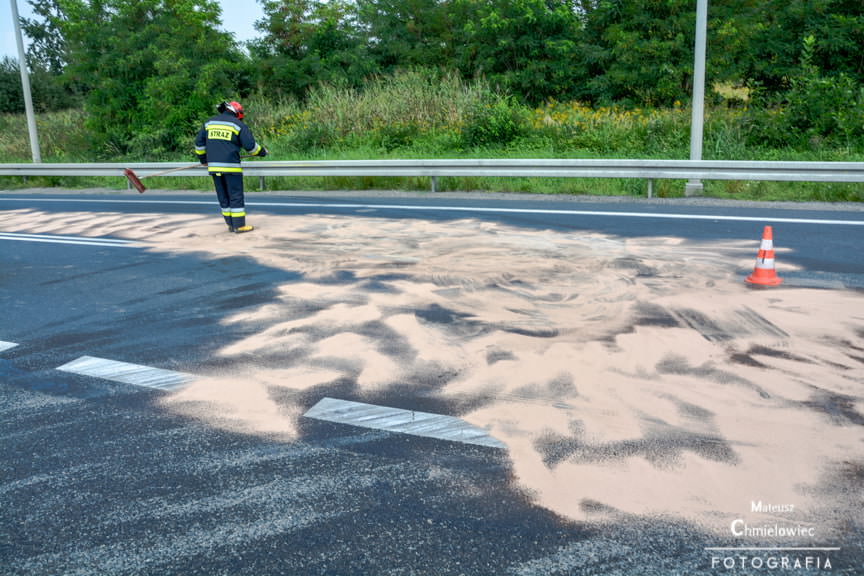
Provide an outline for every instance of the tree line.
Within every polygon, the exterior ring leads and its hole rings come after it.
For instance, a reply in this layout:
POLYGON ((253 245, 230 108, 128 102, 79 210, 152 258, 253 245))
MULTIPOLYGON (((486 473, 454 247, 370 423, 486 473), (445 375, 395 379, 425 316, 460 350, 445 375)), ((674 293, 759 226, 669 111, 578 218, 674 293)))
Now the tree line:
MULTIPOLYGON (((454 73, 465 80, 481 79, 501 93, 529 107, 552 101, 577 101, 596 106, 669 107, 688 103, 692 88, 695 0, 259 0, 264 16, 255 25, 261 36, 243 46, 222 29, 220 7, 212 0, 29 0, 34 16, 21 22, 29 42, 28 61, 37 107, 43 110, 82 106, 92 137, 93 150, 108 156, 174 151, 188 147, 188 135, 219 98, 303 99, 321 83, 360 91, 370 78, 387 77, 400 69, 422 68, 454 73)), ((709 1, 707 85, 735 88, 754 105, 792 110, 787 120, 829 131, 846 122, 864 124, 864 4, 859 0, 713 0, 709 1)), ((0 61, 0 112, 17 112, 23 109, 16 61, 0 61)))

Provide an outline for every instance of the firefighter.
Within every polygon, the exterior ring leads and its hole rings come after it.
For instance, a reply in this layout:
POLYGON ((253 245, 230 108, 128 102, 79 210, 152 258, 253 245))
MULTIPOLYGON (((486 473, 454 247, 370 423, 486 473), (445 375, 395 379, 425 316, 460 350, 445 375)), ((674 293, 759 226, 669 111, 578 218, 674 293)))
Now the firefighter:
POLYGON ((256 143, 249 127, 242 121, 244 114, 242 106, 236 101, 223 101, 217 107, 218 114, 206 121, 195 139, 195 151, 201 163, 208 166, 208 171, 212 178, 223 216, 230 232, 241 233, 252 231, 254 226, 246 224, 245 199, 240 154, 241 147, 252 156, 264 157, 268 153, 265 148, 256 143))

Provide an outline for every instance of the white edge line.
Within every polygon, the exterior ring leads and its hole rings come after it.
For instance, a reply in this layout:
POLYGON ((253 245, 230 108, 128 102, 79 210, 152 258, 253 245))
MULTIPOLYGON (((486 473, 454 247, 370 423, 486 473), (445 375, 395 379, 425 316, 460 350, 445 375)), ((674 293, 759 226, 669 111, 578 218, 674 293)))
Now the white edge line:
POLYGON ((8 237, 0 232, 0 240, 7 240, 28 242, 61 244, 93 246, 114 247, 123 247, 130 248, 135 246, 126 243, 106 242, 80 241, 45 239, 8 237))
MULTIPOLYGON (((733 216, 698 214, 680 214, 656 212, 622 212, 555 209, 521 209, 517 208, 440 206, 420 206, 416 205, 302 202, 247 202, 247 206, 306 208, 371 209, 395 209, 409 211, 442 211, 457 212, 565 215, 642 218, 759 222, 767 222, 864 226, 864 220, 847 220, 767 217, 733 216)), ((163 200, 77 199, 73 200, 54 198, 4 198, 4 201, 108 203, 138 204, 213 205, 213 202, 177 200, 163 200)))
POLYGON ((850 225, 864 226, 864 220, 845 220, 757 217, 696 214, 683 214, 648 212, 629 212, 597 211, 554 209, 530 209, 483 207, 433 206, 396 205, 388 204, 336 204, 314 203, 249 203, 253 205, 274 207, 278 206, 295 207, 368 209, 372 208, 414 211, 441 211, 464 212, 568 215, 643 218, 650 218, 696 220, 747 221, 815 224, 850 225))
POLYGON ((88 237, 62 235, 40 234, 5 232, 0 232, 0 239, 22 241, 75 244, 94 245, 100 245, 121 247, 134 245, 135 241, 112 238, 88 237))
POLYGON ((16 237, 31 238, 39 238, 62 239, 76 240, 85 239, 95 241, 106 241, 122 243, 131 243, 134 241, 119 239, 95 237, 72 236, 66 235, 40 234, 26 233, 4 232, 0 232, 0 235, 16 237))

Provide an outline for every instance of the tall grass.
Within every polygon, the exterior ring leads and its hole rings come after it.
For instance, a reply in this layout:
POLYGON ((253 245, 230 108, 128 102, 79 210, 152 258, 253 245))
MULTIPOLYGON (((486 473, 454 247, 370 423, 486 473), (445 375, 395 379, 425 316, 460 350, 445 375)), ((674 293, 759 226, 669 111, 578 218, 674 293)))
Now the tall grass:
POLYGON ((418 143, 425 147, 443 137, 448 143, 431 147, 445 151, 453 146, 463 124, 466 111, 471 105, 492 93, 488 87, 481 83, 466 85, 456 75, 410 70, 387 77, 373 77, 362 91, 326 85, 314 89, 303 106, 294 101, 283 101, 274 105, 259 97, 248 102, 250 123, 262 137, 268 139, 272 148, 286 153, 315 155, 361 149, 383 152, 409 148, 418 143))
MULTIPOLYGON (((37 116, 36 121, 41 156, 45 159, 56 162, 80 162, 87 161, 87 140, 88 136, 84 127, 84 118, 79 110, 60 111, 43 113, 37 116)), ((0 156, 3 162, 27 162, 31 160, 31 152, 27 122, 24 115, 2 114, 0 118, 0 156)))
MULTIPOLYGON (((549 102, 532 110, 501 94, 482 81, 464 82, 457 75, 410 69, 391 76, 370 78, 363 90, 324 85, 312 91, 305 102, 253 96, 245 102, 247 120, 257 137, 271 152, 269 159, 332 159, 493 157, 644 158, 689 158, 690 110, 679 105, 668 109, 590 107, 578 102, 549 102)), ((835 145, 825 140, 805 148, 753 145, 754 124, 772 116, 765 111, 719 106, 706 110, 703 152, 704 159, 864 161, 864 141, 835 145)), ((440 178, 436 186, 441 190, 475 190, 614 195, 644 195, 646 184, 638 180, 596 179, 440 178)), ((746 199, 787 200, 864 201, 864 185, 722 181, 705 183, 705 195, 746 199)), ((78 110, 41 115, 38 123, 44 161, 88 161, 83 116, 78 110)), ((428 178, 320 178, 267 178, 267 189, 357 189, 380 188, 429 189, 428 178)), ((6 162, 29 162, 29 145, 23 116, 0 116, 0 153, 6 162)), ((164 187, 209 189, 210 182, 202 178, 166 178, 157 183, 164 187)), ((682 196, 684 182, 663 180, 655 182, 654 192, 660 196, 682 196)), ((0 188, 22 185, 15 178, 0 179, 0 188)), ((94 181, 63 179, 63 185, 89 184, 94 181)), ((178 153, 176 160, 192 159, 191 134, 188 154, 178 153)))

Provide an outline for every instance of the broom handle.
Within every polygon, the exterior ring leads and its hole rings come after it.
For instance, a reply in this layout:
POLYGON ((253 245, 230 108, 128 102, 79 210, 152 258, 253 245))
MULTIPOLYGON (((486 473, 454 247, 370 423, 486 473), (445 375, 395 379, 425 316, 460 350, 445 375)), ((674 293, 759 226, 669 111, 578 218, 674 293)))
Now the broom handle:
MULTIPOLYGON (((149 174, 139 177, 141 179, 160 176, 201 166, 206 168, 206 164, 197 163, 185 166, 174 168, 159 172, 149 174)), ((248 158, 253 156, 247 155, 245 156, 241 156, 241 158, 248 158)))
POLYGON ((206 166, 199 163, 185 166, 154 173, 145 175, 140 177, 140 179, 165 175, 171 173, 189 169, 201 166, 206 166))

